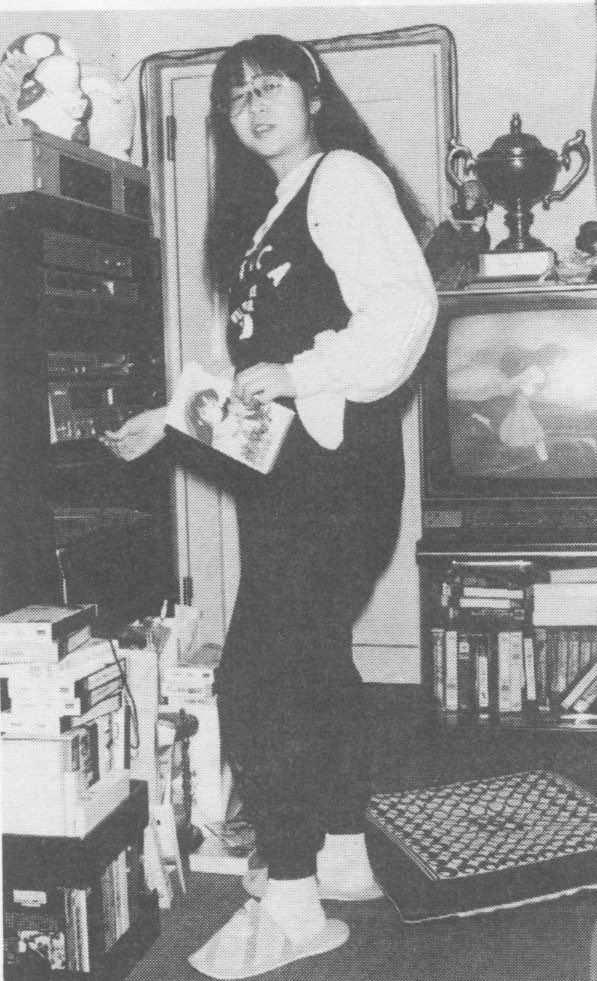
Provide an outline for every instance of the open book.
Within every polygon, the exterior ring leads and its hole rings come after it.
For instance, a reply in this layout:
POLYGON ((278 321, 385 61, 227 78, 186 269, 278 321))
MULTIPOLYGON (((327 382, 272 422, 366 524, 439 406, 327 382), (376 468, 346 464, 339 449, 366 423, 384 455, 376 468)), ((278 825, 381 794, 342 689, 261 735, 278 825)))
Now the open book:
POLYGON ((199 363, 191 362, 185 366, 175 386, 173 396, 168 406, 166 417, 166 425, 264 474, 269 473, 273 467, 295 412, 274 402, 262 407, 240 410, 236 402, 232 405, 230 398, 232 382, 227 378, 210 374, 199 363))

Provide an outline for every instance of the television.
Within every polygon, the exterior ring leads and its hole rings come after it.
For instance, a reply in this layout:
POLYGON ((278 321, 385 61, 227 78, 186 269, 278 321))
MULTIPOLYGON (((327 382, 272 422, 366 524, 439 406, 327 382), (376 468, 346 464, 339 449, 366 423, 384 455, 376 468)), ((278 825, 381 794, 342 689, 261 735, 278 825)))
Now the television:
POLYGON ((424 533, 443 530, 461 536, 469 532, 484 539, 507 540, 540 536, 544 540, 597 540, 597 287, 509 286, 442 294, 437 324, 422 367, 421 407, 422 520, 424 533))

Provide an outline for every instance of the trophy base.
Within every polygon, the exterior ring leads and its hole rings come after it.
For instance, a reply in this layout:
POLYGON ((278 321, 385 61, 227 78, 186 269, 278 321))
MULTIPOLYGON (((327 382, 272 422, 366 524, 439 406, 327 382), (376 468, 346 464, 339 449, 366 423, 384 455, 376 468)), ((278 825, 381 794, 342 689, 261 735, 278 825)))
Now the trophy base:
POLYGON ((550 249, 545 248, 541 250, 519 252, 505 251, 496 251, 479 255, 479 279, 504 279, 539 278, 548 274, 554 269, 556 257, 554 251, 550 249))

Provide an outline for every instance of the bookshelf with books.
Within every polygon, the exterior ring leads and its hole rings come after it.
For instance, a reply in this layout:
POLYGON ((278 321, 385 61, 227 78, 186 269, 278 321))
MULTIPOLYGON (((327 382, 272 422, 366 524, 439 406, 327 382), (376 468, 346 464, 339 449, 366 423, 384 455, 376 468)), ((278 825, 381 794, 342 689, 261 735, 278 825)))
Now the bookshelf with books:
POLYGON ((144 885, 142 861, 143 832, 148 820, 147 784, 133 780, 130 794, 83 839, 10 834, 3 835, 3 890, 4 964, 6 981, 22 981, 26 978, 45 977, 68 981, 120 981, 159 935, 159 914, 156 895, 147 891, 144 885))
POLYGON ((422 620, 422 678, 433 714, 451 725, 463 724, 502 727, 586 731, 597 730, 597 551, 592 547, 549 546, 497 547, 434 548, 428 537, 417 548, 421 574, 422 620))

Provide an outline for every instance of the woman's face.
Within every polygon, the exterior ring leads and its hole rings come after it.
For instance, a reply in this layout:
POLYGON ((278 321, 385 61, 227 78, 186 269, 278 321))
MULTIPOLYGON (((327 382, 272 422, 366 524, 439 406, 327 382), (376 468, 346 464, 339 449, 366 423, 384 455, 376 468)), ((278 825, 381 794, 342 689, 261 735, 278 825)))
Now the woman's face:
POLYGON ((285 76, 267 74, 247 67, 245 73, 245 85, 232 87, 230 101, 232 107, 230 121, 235 134, 243 145, 263 159, 280 180, 300 162, 318 149, 317 141, 312 132, 312 121, 321 104, 316 98, 308 103, 299 83, 285 76))

